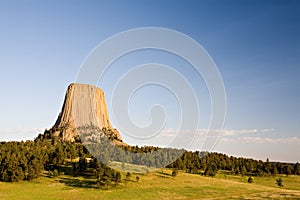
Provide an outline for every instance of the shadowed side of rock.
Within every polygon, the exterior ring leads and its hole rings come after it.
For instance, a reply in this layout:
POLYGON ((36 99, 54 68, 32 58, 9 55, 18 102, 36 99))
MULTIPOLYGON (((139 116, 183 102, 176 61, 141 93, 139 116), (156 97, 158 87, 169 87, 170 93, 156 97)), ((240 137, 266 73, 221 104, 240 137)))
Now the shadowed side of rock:
MULTIPOLYGON (((102 90, 97 87, 85 84, 72 83, 68 86, 63 105, 62 109, 54 125, 51 129, 52 134, 66 141, 73 141, 79 136, 77 128, 82 126, 86 126, 91 125, 98 127, 104 130, 109 130, 109 133, 113 135, 112 140, 115 143, 122 144, 122 139, 118 131, 111 126, 106 105, 104 93, 102 90)), ((104 131, 105 134, 108 131, 104 131)))

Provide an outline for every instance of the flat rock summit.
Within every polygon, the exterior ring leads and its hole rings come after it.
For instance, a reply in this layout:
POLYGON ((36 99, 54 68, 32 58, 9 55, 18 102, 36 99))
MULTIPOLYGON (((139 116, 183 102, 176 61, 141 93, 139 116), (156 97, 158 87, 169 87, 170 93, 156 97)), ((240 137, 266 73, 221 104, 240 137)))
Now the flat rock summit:
POLYGON ((109 119, 104 93, 100 88, 85 84, 73 83, 68 86, 65 97, 62 109, 54 125, 50 130, 55 136, 59 137, 63 140, 68 141, 73 141, 79 136, 77 127, 87 126, 91 125, 102 129, 103 130, 109 130, 109 134, 113 134, 114 142, 122 143, 122 139, 118 131, 112 127, 109 119))

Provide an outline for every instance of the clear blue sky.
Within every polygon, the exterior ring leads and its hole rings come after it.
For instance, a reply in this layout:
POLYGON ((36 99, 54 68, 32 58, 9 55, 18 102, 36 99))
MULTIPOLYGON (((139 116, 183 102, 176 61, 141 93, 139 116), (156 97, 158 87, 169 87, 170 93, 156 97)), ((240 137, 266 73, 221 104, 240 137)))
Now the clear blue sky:
MULTIPOLYGON (((300 161, 300 83, 300 1, 292 1, 149 1, 0 1, 0 90, 1 96, 0 113, 0 140, 11 140, 32 139, 42 130, 52 126, 61 108, 67 84, 75 81, 80 65, 92 49, 99 43, 112 35, 129 29, 148 26, 170 28, 181 32, 193 38, 203 46, 214 60, 222 75, 227 94, 227 114, 223 139, 218 144, 214 150, 233 155, 284 161, 300 161)), ((102 87, 109 100, 112 87, 109 83, 102 87)), ((170 123, 169 129, 175 128, 170 123)), ((149 52, 150 56, 157 53, 149 52)), ((138 120, 139 113, 134 117, 138 120)), ((118 73, 117 66, 114 73, 118 73)))

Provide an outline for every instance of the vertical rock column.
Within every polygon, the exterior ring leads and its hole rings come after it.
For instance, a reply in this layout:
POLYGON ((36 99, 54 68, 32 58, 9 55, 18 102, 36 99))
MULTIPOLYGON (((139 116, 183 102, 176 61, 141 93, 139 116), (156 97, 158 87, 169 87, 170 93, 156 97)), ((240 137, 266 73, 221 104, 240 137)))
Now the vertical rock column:
POLYGON ((68 87, 65 97, 64 103, 61 111, 55 124, 52 128, 54 136, 58 136, 65 140, 69 141, 73 141, 78 134, 76 127, 88 125, 92 124, 98 127, 103 128, 107 128, 113 130, 117 136, 117 140, 121 140, 121 137, 117 130, 113 129, 110 123, 108 112, 106 105, 104 93, 102 90, 97 87, 85 84, 72 83, 68 87))

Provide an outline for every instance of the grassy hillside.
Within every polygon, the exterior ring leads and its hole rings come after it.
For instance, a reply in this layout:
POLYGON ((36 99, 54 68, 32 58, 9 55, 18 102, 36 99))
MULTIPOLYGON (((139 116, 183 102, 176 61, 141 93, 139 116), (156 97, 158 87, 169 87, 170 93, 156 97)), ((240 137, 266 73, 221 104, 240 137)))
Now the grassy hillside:
POLYGON ((268 198, 272 199, 285 198, 289 198, 300 199, 300 176, 280 176, 283 180, 284 188, 279 188, 275 183, 276 177, 254 177, 254 182, 249 184, 246 177, 230 175, 225 175, 226 173, 219 173, 214 178, 180 172, 174 179, 171 175, 171 170, 165 169, 159 171, 147 174, 138 174, 140 181, 136 182, 136 174, 132 174, 130 182, 123 182, 116 186, 111 186, 107 189, 99 188, 94 185, 95 180, 82 177, 75 177, 64 175, 54 178, 49 178, 44 176, 29 182, 25 182, 10 183, 0 182, 0 199, 10 200, 17 199, 52 199, 56 200, 63 199, 67 200, 86 199, 230 199, 253 199, 268 198))

